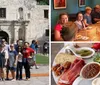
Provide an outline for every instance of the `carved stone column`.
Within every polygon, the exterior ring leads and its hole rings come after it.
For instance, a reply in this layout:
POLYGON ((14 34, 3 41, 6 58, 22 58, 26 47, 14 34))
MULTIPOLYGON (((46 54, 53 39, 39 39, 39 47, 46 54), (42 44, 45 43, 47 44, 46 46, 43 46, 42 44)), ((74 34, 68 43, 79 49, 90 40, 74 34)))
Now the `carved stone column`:
POLYGON ((14 43, 15 33, 15 26, 14 28, 15 24, 12 20, 10 27, 9 25, 9 27, 12 38, 11 39, 11 43, 14 43))
POLYGON ((19 29, 19 34, 18 32, 19 36, 19 39, 25 40, 25 23, 23 22, 22 21, 19 29))
POLYGON ((19 38, 18 32, 19 28, 19 26, 15 26, 15 32, 14 36, 15 34, 14 41, 15 43, 19 38))

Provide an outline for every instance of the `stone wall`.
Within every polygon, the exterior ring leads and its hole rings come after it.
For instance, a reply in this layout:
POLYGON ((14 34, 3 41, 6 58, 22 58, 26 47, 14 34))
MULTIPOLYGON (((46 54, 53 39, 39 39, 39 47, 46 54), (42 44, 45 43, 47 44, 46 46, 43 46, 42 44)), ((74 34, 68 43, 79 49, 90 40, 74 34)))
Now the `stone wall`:
MULTIPOLYGON (((44 41, 48 40, 48 37, 45 36, 45 29, 48 29, 49 28, 48 24, 49 26, 49 20, 45 18, 44 17, 44 11, 45 9, 49 10, 49 6, 47 5, 37 5, 36 1, 34 0, 0 0, 0 8, 6 8, 6 19, 1 19, 0 17, 0 21, 20 21, 19 18, 20 14, 19 16, 19 10, 18 10, 21 6, 23 9, 23 21, 29 21, 29 23, 27 27, 26 26, 25 40, 29 42, 30 44, 33 39, 40 41, 38 42, 42 42, 40 44, 41 46, 44 42, 44 41)), ((9 32, 8 27, 10 26, 5 26, 1 28, 3 29, 2 30, 7 32, 10 38, 14 37, 14 41, 15 40, 19 39, 18 38, 18 36, 19 36, 22 34, 18 35, 18 32, 17 34, 16 32, 20 31, 18 29, 19 26, 14 26, 16 27, 15 32, 15 35, 14 36, 10 33, 12 32, 9 32)), ((14 29, 13 27, 12 29, 14 29)))

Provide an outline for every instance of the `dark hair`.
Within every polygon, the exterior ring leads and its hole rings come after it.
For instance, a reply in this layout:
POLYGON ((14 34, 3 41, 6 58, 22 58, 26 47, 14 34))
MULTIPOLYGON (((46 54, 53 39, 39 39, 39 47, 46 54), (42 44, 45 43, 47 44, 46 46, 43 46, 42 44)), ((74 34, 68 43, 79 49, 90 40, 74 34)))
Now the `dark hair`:
POLYGON ((94 10, 99 9, 96 7, 94 7, 94 10))
POLYGON ((59 15, 59 19, 61 19, 62 16, 65 15, 68 17, 68 14, 66 13, 62 13, 59 15))
POLYGON ((29 43, 27 42, 24 42, 24 46, 25 44, 26 43, 29 45, 29 43))
POLYGON ((20 40, 15 41, 18 43, 19 41, 20 40))
MULTIPOLYGON (((78 15, 81 14, 83 15, 82 12, 78 12, 76 15, 76 20, 78 20, 78 15)), ((84 27, 83 23, 83 19, 81 22, 82 23, 82 27, 84 27)))
POLYGON ((59 16, 59 18, 57 22, 58 23, 60 23, 60 20, 63 15, 65 15, 69 18, 68 14, 66 13, 61 13, 59 16))
POLYGON ((34 40, 32 40, 32 44, 35 44, 37 42, 34 40))
POLYGON ((76 15, 76 20, 78 20, 78 15, 81 14, 83 15, 82 12, 78 12, 76 15))

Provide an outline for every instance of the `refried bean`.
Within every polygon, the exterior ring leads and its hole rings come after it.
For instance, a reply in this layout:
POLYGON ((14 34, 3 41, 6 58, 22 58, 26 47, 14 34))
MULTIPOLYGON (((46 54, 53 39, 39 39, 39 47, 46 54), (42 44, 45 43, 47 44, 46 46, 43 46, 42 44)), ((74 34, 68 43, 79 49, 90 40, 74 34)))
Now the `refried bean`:
POLYGON ((82 72, 82 76, 85 78, 92 78, 96 76, 99 72, 100 70, 100 66, 97 64, 90 64, 88 65, 84 68, 82 72))

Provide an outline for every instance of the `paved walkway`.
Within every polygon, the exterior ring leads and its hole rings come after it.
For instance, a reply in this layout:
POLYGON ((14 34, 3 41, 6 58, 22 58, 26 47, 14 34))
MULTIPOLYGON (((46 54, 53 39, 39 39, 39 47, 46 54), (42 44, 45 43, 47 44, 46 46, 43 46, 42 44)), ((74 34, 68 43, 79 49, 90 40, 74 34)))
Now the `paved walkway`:
POLYGON ((39 77, 42 76, 40 77, 45 76, 49 76, 49 66, 47 65, 45 66, 41 65, 40 64, 39 69, 35 69, 35 67, 32 67, 31 72, 32 73, 31 76, 35 77, 39 77))
POLYGON ((49 85, 49 77, 33 77, 28 81, 23 80, 19 81, 0 81, 0 85, 49 85))
MULTIPOLYGON (((31 72, 31 79, 29 81, 25 81, 25 74, 23 69, 23 80, 19 81, 20 80, 16 81, 0 81, 0 85, 49 85, 49 66, 48 65, 46 66, 41 65, 40 64, 39 69, 35 69, 35 67, 32 67, 31 72)), ((9 75, 10 77, 12 76, 10 75, 9 75)))

